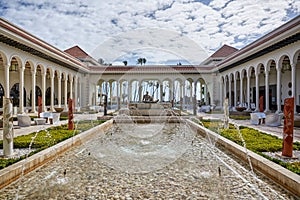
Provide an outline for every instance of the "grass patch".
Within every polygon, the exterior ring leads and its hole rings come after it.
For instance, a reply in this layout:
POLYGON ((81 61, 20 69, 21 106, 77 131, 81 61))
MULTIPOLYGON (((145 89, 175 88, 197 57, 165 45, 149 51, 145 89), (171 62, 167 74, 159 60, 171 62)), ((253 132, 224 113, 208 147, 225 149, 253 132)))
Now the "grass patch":
MULTIPOLYGON (((97 120, 93 121, 88 120, 84 121, 75 122, 75 130, 68 130, 68 124, 48 128, 37 133, 33 132, 27 135, 19 136, 14 138, 14 148, 28 148, 33 139, 33 142, 31 147, 36 149, 35 151, 29 154, 29 156, 56 144, 69 138, 73 137, 73 136, 92 128, 101 124, 105 122, 105 120, 97 120)), ((25 158, 25 155, 19 158, 3 159, 0 158, 0 169, 4 168, 25 158)), ((3 148, 3 140, 0 140, 0 148, 4 149, 3 148)))
MULTIPOLYGON (((263 154, 262 152, 277 152, 282 150, 282 139, 256 130, 248 127, 240 126, 240 131, 243 138, 246 144, 247 149, 248 149, 282 166, 299 175, 300 175, 300 162, 290 163, 286 163, 281 161, 277 159, 271 158, 263 154)), ((203 125, 207 128, 215 132, 217 132, 222 136, 242 146, 243 146, 242 140, 238 132, 232 124, 230 124, 229 129, 224 129, 221 127, 222 123, 215 121, 202 121, 203 125)), ((296 141, 293 145, 293 150, 300 150, 300 143, 296 141)))
POLYGON ((242 115, 238 116, 239 115, 230 115, 229 118, 236 120, 250 120, 250 116, 246 116, 242 115))

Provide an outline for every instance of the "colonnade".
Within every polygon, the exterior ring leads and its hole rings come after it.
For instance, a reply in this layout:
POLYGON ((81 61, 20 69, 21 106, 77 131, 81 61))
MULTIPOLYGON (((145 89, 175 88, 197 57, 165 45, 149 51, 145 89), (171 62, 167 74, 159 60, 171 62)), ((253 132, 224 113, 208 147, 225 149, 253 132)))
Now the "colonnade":
MULTIPOLYGON (((178 80, 157 80, 153 79, 149 80, 135 80, 137 79, 129 80, 106 80, 100 79, 95 89, 96 93, 95 97, 101 97, 103 93, 107 95, 110 100, 111 105, 115 96, 119 99, 115 100, 119 108, 122 102, 142 102, 143 96, 147 90, 151 96, 155 99, 159 99, 160 101, 187 104, 191 104, 198 95, 198 100, 203 100, 205 104, 209 104, 208 90, 206 85, 203 79, 193 80, 194 79, 178 80), (149 87, 149 82, 151 83, 149 87)), ((94 101, 98 103, 102 104, 102 98, 94 101)))
MULTIPOLYGON (((37 108, 36 96, 38 95, 36 90, 36 86, 40 86, 42 101, 42 111, 48 111, 46 110, 54 111, 56 107, 63 107, 66 111, 68 107, 68 98, 72 98, 76 99, 74 102, 77 107, 78 101, 77 102, 78 94, 78 89, 79 77, 71 72, 61 71, 58 68, 48 67, 47 68, 40 64, 35 65, 30 61, 23 62, 21 58, 11 58, 13 60, 6 62, 10 64, 0 63, 0 70, 3 69, 4 73, 0 77, 4 77, 0 83, 4 89, 4 98, 11 98, 11 88, 13 84, 19 83, 19 108, 18 113, 25 113, 25 106, 31 107, 31 112, 36 112, 37 108), (46 105, 46 92, 47 88, 50 89, 50 104, 48 108, 46 105), (31 88, 31 95, 24 95, 24 87, 29 91, 31 88), (28 100, 26 98, 32 101, 24 106, 24 100, 28 100), (25 73, 27 78, 25 78, 25 73)), ((2 53, 1 58, 4 62, 5 60, 2 53)))
POLYGON ((296 81, 296 76, 300 77, 300 70, 296 70, 300 67, 299 58, 299 50, 294 55, 289 57, 285 54, 274 59, 267 59, 262 61, 257 64, 251 64, 239 67, 222 74, 220 81, 220 99, 229 98, 229 106, 233 107, 242 106, 246 106, 247 110, 261 111, 260 104, 262 102, 261 98, 263 98, 264 112, 276 111, 278 113, 282 112, 282 107, 285 98, 294 97, 295 103, 295 111, 299 101, 299 88, 300 81, 296 81))

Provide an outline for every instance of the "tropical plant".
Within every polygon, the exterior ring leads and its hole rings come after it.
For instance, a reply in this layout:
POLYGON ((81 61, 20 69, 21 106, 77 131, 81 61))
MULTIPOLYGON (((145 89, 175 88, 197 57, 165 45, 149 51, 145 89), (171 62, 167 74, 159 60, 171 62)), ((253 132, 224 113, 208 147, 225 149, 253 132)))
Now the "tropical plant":
POLYGON ((137 64, 141 64, 140 65, 144 64, 145 66, 146 60, 147 62, 146 58, 138 58, 137 60, 137 64))

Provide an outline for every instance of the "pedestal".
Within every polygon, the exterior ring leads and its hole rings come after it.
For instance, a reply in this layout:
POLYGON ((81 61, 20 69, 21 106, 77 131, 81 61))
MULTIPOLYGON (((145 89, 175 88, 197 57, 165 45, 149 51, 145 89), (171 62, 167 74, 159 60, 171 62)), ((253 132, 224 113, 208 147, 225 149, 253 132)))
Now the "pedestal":
POLYGON ((13 140, 14 136, 13 131, 13 123, 12 119, 13 113, 13 109, 12 105, 11 100, 10 98, 4 98, 3 101, 3 109, 4 107, 3 114, 3 153, 4 157, 11 157, 13 154, 13 140))

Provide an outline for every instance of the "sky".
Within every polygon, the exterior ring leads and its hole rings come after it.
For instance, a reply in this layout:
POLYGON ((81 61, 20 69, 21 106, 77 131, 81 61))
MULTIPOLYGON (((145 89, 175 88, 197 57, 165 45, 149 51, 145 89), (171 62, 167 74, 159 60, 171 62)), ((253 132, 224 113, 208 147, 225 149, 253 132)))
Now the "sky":
POLYGON ((232 46, 239 49, 259 38, 300 14, 300 0, 294 0, 84 0, 62 0, 58 1, 48 0, 0 0, 0 16, 59 49, 64 50, 77 45, 97 60, 101 58, 106 62, 115 65, 123 65, 124 60, 128 61, 128 65, 136 65, 137 58, 141 57, 146 58, 148 64, 199 64, 224 44, 232 46))

